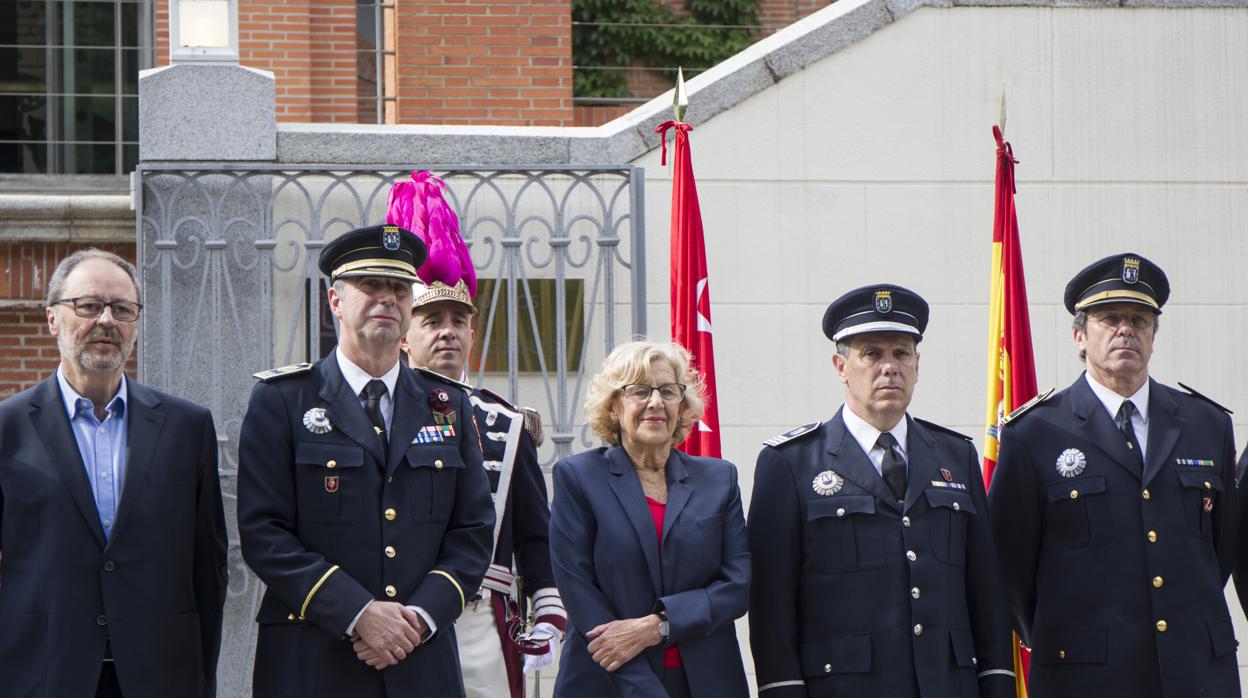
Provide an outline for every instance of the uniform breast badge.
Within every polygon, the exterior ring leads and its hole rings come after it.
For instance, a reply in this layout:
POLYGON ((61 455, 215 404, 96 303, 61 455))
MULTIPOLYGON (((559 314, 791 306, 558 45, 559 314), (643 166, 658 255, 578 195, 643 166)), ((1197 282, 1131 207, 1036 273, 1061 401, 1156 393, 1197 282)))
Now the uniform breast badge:
POLYGON ((456 413, 454 408, 450 401, 450 394, 446 389, 440 388, 436 388, 428 395, 428 401, 432 409, 434 422, 439 425, 452 425, 455 423, 456 413))
POLYGON ((815 493, 824 496, 831 496, 837 494, 842 488, 844 484, 843 478, 837 473, 831 470, 827 470, 816 475, 812 482, 812 487, 815 493))
POLYGON ((1214 505, 1214 501, 1212 497, 1203 497, 1203 508, 1206 513, 1212 513, 1214 505))
POLYGON ((953 478, 952 472, 947 468, 942 467, 940 470, 942 476, 946 482, 952 482, 953 478))
POLYGON ((1070 448, 1063 451, 1057 459, 1056 464, 1057 472, 1063 477, 1068 478, 1075 477, 1082 474, 1086 467, 1086 456, 1079 450, 1074 448, 1070 448))
POLYGON ((311 432, 315 434, 326 434, 332 430, 332 426, 329 420, 325 409, 320 407, 314 407, 305 412, 302 419, 304 426, 311 432))
POLYGON ((337 492, 339 488, 339 476, 333 475, 335 476, 326 476, 324 484, 326 492, 332 494, 337 492))

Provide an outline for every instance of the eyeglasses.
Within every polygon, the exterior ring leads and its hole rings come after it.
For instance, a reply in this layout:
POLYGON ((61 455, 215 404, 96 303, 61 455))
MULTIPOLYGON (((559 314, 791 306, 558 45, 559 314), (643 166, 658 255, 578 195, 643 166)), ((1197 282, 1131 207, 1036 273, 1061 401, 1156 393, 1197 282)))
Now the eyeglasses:
POLYGON ((639 402, 648 402, 653 392, 657 390, 662 401, 666 403, 674 403, 682 400, 686 390, 686 384, 669 383, 659 386, 653 386, 646 384, 635 383, 622 386, 619 388, 627 398, 639 402))
POLYGON ((1135 313, 1128 314, 1116 313, 1105 313, 1091 316, 1091 319, 1098 323, 1110 328, 1116 328, 1120 326, 1124 320, 1128 321, 1132 328, 1136 330, 1145 330, 1154 326, 1154 319, 1151 315, 1135 313))
POLYGON ((107 308, 111 309, 113 319, 122 322, 133 322, 137 320, 143 305, 137 302, 125 300, 106 301, 97 297, 89 296, 73 297, 54 301, 52 305, 70 304, 75 314, 83 318, 99 318, 107 308))

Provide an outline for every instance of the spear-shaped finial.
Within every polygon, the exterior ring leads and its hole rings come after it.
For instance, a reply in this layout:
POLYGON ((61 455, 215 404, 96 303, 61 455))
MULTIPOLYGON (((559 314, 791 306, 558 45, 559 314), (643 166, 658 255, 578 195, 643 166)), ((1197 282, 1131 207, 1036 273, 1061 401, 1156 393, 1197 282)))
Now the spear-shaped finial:
POLYGON ((1000 130, 1003 135, 1005 134, 1006 120, 1006 84, 1003 80, 1002 85, 1000 105, 999 121, 998 125, 1000 130))
POLYGON ((683 67, 678 67, 678 74, 674 93, 673 106, 676 123, 683 123, 684 119, 689 103, 688 97, 685 86, 685 81, 683 75, 683 67))

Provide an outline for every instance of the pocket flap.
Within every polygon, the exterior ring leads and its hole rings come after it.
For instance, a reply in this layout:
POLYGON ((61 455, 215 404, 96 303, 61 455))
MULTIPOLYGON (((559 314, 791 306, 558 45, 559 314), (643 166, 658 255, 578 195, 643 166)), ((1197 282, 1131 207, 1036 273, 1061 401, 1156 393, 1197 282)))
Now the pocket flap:
POLYGON ((809 501, 807 507, 807 520, 811 521, 822 518, 842 518, 857 514, 874 514, 876 510, 876 501, 874 496, 867 494, 857 494, 853 495, 838 495, 809 501))
POLYGON ((935 508, 948 508, 973 514, 977 513, 973 500, 969 493, 942 488, 930 487, 925 490, 925 496, 930 507, 935 508))
POLYGON ((814 677, 837 674, 865 673, 871 671, 871 633, 865 632, 835 636, 814 640, 801 644, 799 651, 802 672, 805 677, 814 677))
POLYGON ((1208 627, 1213 653, 1216 658, 1236 653, 1238 643, 1234 636, 1233 621, 1227 620, 1208 622, 1208 627))
POLYGON ((1083 496, 1104 493, 1106 489, 1105 475, 1093 475, 1083 477, 1064 479, 1048 486, 1047 495, 1050 503, 1066 500, 1076 500, 1083 496))
POLYGON ((973 637, 970 630, 962 629, 954 629, 949 631, 954 660, 955 664, 960 667, 972 667, 976 665, 975 648, 973 637))
POLYGON ((406 458, 410 467, 426 467, 438 469, 449 468, 463 468, 464 464, 457 446, 438 444, 411 444, 407 452, 406 458))
POLYGON ((328 467, 332 460, 334 468, 354 468, 359 467, 364 463, 365 450, 356 444, 322 443, 301 442, 296 444, 295 457, 297 463, 328 467))
POLYGON ((1222 491, 1222 485, 1213 468, 1204 466, 1186 467, 1179 466, 1175 468, 1184 487, 1203 490, 1222 491))
POLYGON ((1107 656, 1107 631, 1104 627, 1090 629, 1064 629, 1038 635, 1032 657, 1043 664, 1104 664, 1107 656))

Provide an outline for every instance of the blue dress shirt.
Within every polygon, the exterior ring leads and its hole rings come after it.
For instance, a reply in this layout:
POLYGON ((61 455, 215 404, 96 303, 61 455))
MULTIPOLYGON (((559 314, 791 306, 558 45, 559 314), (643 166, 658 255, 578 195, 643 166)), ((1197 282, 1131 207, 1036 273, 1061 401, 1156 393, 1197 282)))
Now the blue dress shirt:
POLYGON ((74 390, 69 384, 58 366, 56 374, 67 413, 90 484, 106 540, 110 537, 111 530, 114 524, 124 482, 127 439, 126 403, 127 397, 127 384, 124 373, 117 393, 107 406, 104 420, 99 420, 94 413, 94 403, 74 390))

